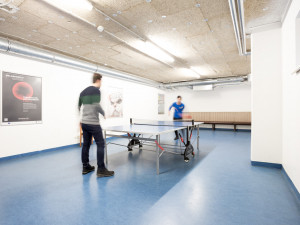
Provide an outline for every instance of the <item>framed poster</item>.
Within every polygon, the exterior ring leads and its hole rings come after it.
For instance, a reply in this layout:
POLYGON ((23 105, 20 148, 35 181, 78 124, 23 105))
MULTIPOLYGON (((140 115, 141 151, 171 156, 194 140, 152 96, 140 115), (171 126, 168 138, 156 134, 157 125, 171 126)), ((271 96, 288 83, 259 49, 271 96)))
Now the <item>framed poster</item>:
POLYGON ((109 118, 119 118, 123 117, 123 90, 122 88, 112 87, 107 87, 107 88, 104 93, 106 110, 105 109, 106 117, 109 118))
POLYGON ((164 100, 164 94, 158 94, 158 114, 164 114, 164 107, 165 109, 164 105, 165 107, 164 100))
POLYGON ((31 124, 42 123, 42 78, 40 77, 31 76, 2 71, 1 80, 1 125, 8 125, 31 124))

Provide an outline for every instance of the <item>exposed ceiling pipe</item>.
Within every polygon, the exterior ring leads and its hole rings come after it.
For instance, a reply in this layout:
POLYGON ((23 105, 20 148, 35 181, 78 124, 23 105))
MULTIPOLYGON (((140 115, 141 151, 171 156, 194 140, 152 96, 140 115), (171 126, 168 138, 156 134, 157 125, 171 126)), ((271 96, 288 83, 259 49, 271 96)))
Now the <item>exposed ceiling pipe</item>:
POLYGON ((163 84, 159 87, 169 89, 173 88, 184 87, 195 86, 213 84, 221 84, 219 83, 225 84, 230 83, 243 82, 247 81, 247 76, 239 76, 239 77, 221 78, 216 79, 200 80, 191 81, 181 82, 172 83, 164 84, 163 84))
POLYGON ((247 52, 246 41, 245 23, 244 16, 244 8, 243 1, 245 0, 228 0, 234 29, 237 45, 239 53, 241 56, 246 55, 250 55, 251 53, 252 52, 247 52))
POLYGON ((120 79, 145 85, 160 88, 167 89, 179 87, 187 87, 203 85, 212 84, 224 84, 224 85, 236 82, 243 82, 247 81, 247 76, 232 77, 226 78, 222 78, 203 80, 188 81, 184 82, 164 83, 156 82, 149 79, 143 78, 138 77, 131 74, 115 70, 95 64, 91 63, 81 60, 54 53, 38 48, 23 44, 19 42, 13 41, 0 37, 0 53, 10 54, 14 54, 19 56, 28 58, 44 62, 52 63, 85 71, 93 73, 96 72, 103 74, 104 76, 108 76, 113 78, 120 79))
POLYGON ((104 75, 115 78, 143 84, 148 86, 157 87, 161 84, 160 83, 147 79, 138 77, 127 73, 100 66, 101 65, 94 64, 62 55, 52 53, 52 52, 40 49, 40 48, 33 47, 17 42, 6 39, 0 37, 0 52, 8 54, 13 54, 24 57, 29 58, 40 61, 51 63, 82 70, 93 73, 96 72, 102 73, 104 75))

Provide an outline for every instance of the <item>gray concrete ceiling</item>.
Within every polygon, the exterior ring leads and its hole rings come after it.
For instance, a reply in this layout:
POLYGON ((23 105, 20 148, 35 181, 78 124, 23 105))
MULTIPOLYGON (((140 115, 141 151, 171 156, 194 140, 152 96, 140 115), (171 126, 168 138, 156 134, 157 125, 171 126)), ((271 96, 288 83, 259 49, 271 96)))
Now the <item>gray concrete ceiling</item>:
MULTIPOLYGON (((16 13, 10 14, 0 10, 0 36, 17 40, 71 56, 80 58, 122 71, 130 73, 157 81, 166 82, 196 79, 196 77, 187 70, 181 68, 190 67, 204 78, 209 78, 245 75, 250 74, 250 56, 239 56, 236 44, 229 7, 227 0, 153 0, 149 3, 145 0, 97 0, 91 1, 94 6, 121 24, 119 24, 108 18, 94 9, 90 11, 68 5, 62 10, 56 8, 41 0, 15 0, 14 4, 21 9, 16 13), (163 63, 137 50, 136 47, 140 42, 135 34, 153 42, 173 56, 174 62, 163 63), (76 15, 98 26, 103 26, 105 31, 100 33, 96 28, 64 12, 66 10, 71 10, 76 15), (109 34, 113 34, 116 38, 109 34)), ((287 1, 281 0, 245 0, 245 19, 247 32, 251 26, 257 26, 267 23, 276 22, 281 16, 287 1)))

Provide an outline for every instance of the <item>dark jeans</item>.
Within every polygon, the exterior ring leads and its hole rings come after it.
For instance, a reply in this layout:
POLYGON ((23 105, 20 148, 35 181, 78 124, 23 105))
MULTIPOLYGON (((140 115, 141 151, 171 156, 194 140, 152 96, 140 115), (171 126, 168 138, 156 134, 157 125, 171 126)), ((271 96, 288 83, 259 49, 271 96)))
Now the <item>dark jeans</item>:
POLYGON ((89 163, 89 151, 91 143, 92 137, 94 137, 97 147, 97 162, 98 168, 105 168, 104 159, 104 142, 102 130, 101 126, 99 125, 81 124, 83 133, 83 137, 84 141, 82 149, 82 160, 83 166, 87 166, 89 163))
MULTIPOLYGON (((178 131, 175 131, 176 138, 179 138, 179 135, 178 131)), ((182 120, 182 118, 175 118, 174 116, 173 120, 182 120)))

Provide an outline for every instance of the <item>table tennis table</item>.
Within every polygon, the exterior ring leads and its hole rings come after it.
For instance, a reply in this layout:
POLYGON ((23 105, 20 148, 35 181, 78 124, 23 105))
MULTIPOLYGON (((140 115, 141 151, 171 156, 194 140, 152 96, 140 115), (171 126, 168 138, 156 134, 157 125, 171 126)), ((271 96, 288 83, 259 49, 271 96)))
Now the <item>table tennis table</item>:
POLYGON ((203 122, 196 122, 192 120, 186 121, 187 120, 169 121, 160 121, 144 120, 134 119, 130 118, 130 124, 126 125, 103 127, 104 134, 105 146, 106 164, 108 164, 108 160, 107 147, 109 144, 113 144, 127 147, 128 151, 132 151, 133 147, 139 147, 139 149, 143 149, 143 145, 149 145, 155 147, 156 157, 156 171, 159 175, 159 160, 163 153, 166 152, 183 155, 185 163, 189 161, 189 156, 194 156, 194 149, 191 140, 192 134, 194 129, 197 129, 197 150, 199 150, 199 130, 200 124, 203 124, 203 122), (180 145, 161 144, 160 137, 164 134, 173 132, 178 131, 181 140, 180 145), (127 146, 107 141, 108 137, 124 138, 130 140, 127 146), (181 150, 181 153, 175 152, 173 150, 181 150), (185 134, 181 136, 180 131, 185 134), (181 147, 181 142, 185 145, 181 147), (184 148, 184 153, 182 153, 182 148, 184 148), (172 151, 168 151, 171 149, 172 151))

